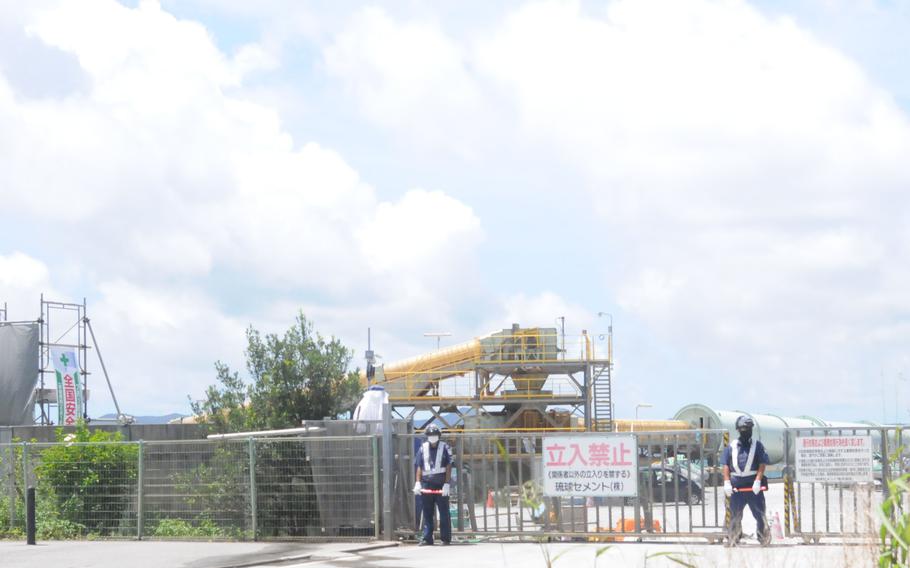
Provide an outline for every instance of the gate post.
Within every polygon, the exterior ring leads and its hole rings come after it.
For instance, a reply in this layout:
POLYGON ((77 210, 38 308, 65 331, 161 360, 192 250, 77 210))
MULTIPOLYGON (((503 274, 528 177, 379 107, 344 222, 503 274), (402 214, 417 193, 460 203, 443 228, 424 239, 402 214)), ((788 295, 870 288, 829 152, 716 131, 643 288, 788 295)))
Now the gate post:
POLYGON ((784 438, 784 523, 784 533, 786 537, 790 537, 791 530, 790 525, 791 512, 790 507, 790 468, 791 464, 790 457, 790 436, 791 432, 785 429, 784 438))
POLYGON ((379 460, 380 459, 379 444, 379 437, 374 434, 371 439, 372 455, 373 489, 373 506, 374 538, 380 540, 381 522, 381 486, 379 460))
MULTIPOLYGON (((725 514, 724 527, 727 532, 731 531, 730 524, 731 520, 730 497, 725 494, 724 497, 725 514)), ((729 431, 725 431, 723 435, 723 444, 724 452, 730 444, 730 440, 729 442, 730 435, 729 431)), ((722 472, 723 470, 723 464, 718 464, 722 472)), ((733 456, 733 460, 737 460, 737 456, 733 456)), ((723 456, 723 451, 720 455, 723 456)))
POLYGON ((890 494, 888 483, 891 479, 890 468, 890 457, 888 454, 888 446, 887 441, 888 431, 884 427, 880 429, 880 441, 882 461, 882 482, 883 500, 888 498, 890 494))
POLYGON ((389 403, 385 402, 382 407, 382 422, 383 429, 382 433, 383 487, 383 539, 389 541, 393 540, 393 531, 394 517, 392 507, 393 475, 393 453, 391 411, 391 407, 389 403))
POLYGON ((144 529, 144 457, 144 444, 143 440, 139 440, 138 444, 137 483, 137 539, 142 540, 144 529))
POLYGON ((249 467, 249 479, 250 489, 251 511, 252 535, 254 541, 258 540, 258 511, 256 479, 256 441, 251 435, 248 439, 249 467))

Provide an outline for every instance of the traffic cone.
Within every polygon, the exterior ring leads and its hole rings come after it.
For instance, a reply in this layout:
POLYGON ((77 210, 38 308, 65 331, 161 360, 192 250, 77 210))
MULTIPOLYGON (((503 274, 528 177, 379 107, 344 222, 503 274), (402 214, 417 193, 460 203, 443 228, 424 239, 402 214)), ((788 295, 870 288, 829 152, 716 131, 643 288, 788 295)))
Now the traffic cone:
POLYGON ((775 512, 774 517, 773 534, 775 539, 783 539, 782 527, 778 512, 775 512))
POLYGON ((489 490, 486 505, 487 508, 494 508, 495 506, 493 494, 493 490, 489 490))

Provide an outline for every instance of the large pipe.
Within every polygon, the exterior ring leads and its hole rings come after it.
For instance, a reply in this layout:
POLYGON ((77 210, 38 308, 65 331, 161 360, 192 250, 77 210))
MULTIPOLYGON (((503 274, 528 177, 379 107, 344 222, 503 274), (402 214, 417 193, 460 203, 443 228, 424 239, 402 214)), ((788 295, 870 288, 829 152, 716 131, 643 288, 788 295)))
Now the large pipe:
POLYGON ((290 436, 324 430, 324 428, 312 426, 313 427, 303 427, 275 430, 269 430, 220 434, 209 434, 206 439, 220 440, 227 439, 244 439, 254 437, 267 437, 290 436))
POLYGON ((862 429, 869 428, 871 424, 852 422, 832 422, 809 416, 794 417, 755 413, 738 410, 715 410, 701 404, 691 404, 684 407, 677 412, 673 419, 685 422, 694 428, 721 429, 729 431, 732 439, 738 436, 735 427, 736 419, 743 415, 751 417, 755 423, 753 438, 762 441, 768 454, 771 465, 783 461, 785 454, 785 437, 787 428, 858 428, 862 429))
POLYGON ((613 423, 615 432, 652 432, 665 431, 686 430, 691 428, 688 422, 680 420, 644 420, 614 419, 613 423))

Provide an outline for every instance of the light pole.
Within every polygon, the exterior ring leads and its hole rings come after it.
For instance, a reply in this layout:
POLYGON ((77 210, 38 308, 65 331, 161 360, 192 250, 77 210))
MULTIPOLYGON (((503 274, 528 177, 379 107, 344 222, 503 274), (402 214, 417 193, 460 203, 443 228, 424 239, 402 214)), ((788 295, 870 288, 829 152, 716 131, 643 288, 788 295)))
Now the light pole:
POLYGON ((635 410, 635 420, 632 425, 631 430, 633 432, 634 432, 634 428, 635 422, 639 421, 638 420, 638 413, 640 408, 649 408, 653 407, 653 404, 647 403, 640 403, 636 405, 635 410))
POLYGON ((427 332, 423 334, 426 337, 435 337, 437 341, 437 350, 441 349, 440 348, 440 341, 442 337, 448 337, 452 335, 450 332, 427 332))

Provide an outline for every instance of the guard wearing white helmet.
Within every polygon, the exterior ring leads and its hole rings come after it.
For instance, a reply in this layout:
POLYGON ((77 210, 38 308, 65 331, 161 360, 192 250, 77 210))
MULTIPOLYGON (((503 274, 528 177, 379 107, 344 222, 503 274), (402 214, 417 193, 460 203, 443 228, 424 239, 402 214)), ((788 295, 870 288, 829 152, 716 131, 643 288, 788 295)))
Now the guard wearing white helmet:
POLYGON ((723 458, 724 492, 730 499, 730 525, 728 529, 728 546, 735 545, 741 537, 741 521, 744 508, 748 504, 757 525, 757 537, 762 544, 769 544, 771 534, 765 518, 765 499, 762 491, 767 488, 767 479, 763 476, 769 458, 761 441, 751 439, 754 422, 749 416, 743 415, 736 420, 735 426, 740 438, 734 440, 724 451, 723 458))
POLYGON ((422 495, 423 525, 423 536, 419 546, 433 545, 434 519, 434 508, 438 509, 441 539, 444 546, 451 543, 451 522, 449 508, 449 502, 452 461, 452 450, 446 443, 441 441, 441 430, 435 425, 430 425, 425 430, 426 440, 419 449, 416 455, 417 469, 414 490, 415 495, 422 495))

